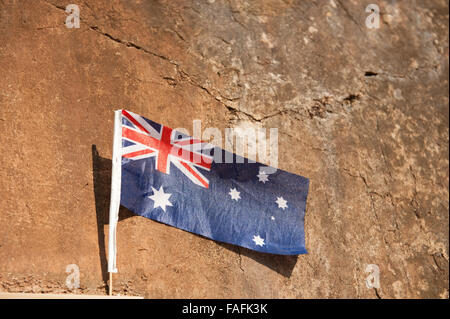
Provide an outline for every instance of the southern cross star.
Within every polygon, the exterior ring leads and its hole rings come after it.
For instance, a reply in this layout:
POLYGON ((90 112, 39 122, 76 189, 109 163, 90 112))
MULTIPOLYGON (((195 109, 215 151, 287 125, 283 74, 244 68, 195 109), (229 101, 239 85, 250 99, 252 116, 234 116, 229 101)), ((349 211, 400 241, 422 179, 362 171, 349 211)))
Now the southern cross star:
POLYGON ((257 236, 253 236, 253 240, 255 243, 257 245, 262 247, 264 244, 265 246, 264 239, 262 238, 258 235, 257 236))
POLYGON ((281 197, 277 197, 276 203, 278 204, 278 207, 283 209, 283 210, 288 207, 287 205, 287 201, 281 197))
POLYGON ((265 185, 265 182, 269 181, 268 176, 264 171, 261 171, 257 176, 260 182, 263 182, 265 185))
POLYGON ((166 206, 173 206, 169 200, 169 197, 172 195, 168 193, 164 193, 163 187, 161 186, 159 190, 156 190, 156 189, 152 187, 153 193, 155 193, 151 196, 147 196, 154 201, 154 208, 161 207, 164 211, 166 210, 166 206))
POLYGON ((233 189, 230 189, 229 195, 230 195, 232 199, 238 201, 240 198, 240 192, 238 192, 235 188, 231 188, 233 189))

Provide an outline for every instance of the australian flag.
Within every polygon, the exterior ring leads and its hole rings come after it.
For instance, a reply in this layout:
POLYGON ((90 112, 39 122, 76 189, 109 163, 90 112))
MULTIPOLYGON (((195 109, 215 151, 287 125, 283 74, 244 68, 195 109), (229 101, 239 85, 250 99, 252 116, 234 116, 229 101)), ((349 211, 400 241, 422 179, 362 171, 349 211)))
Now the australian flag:
POLYGON ((176 131, 131 112, 122 110, 122 143, 121 204, 138 215, 222 242, 238 245, 257 251, 276 254, 295 255, 307 253, 305 246, 304 225, 304 217, 309 183, 309 179, 252 161, 176 131))

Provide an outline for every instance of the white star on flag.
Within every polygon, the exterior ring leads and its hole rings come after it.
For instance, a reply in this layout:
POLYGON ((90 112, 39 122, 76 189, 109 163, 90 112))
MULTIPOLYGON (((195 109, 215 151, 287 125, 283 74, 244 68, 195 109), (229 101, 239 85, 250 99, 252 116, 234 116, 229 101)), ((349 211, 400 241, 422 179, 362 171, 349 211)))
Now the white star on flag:
POLYGON ((254 240, 255 244, 262 247, 264 244, 265 246, 264 239, 262 238, 258 235, 253 237, 253 242, 254 240))
POLYGON ((168 193, 164 193, 163 187, 161 186, 159 190, 156 190, 156 189, 152 187, 152 189, 154 193, 152 196, 147 196, 154 201, 154 208, 161 207, 164 211, 166 210, 166 206, 173 206, 169 200, 169 197, 172 195, 168 193))
POLYGON ((287 201, 282 198, 284 197, 277 197, 276 203, 278 204, 278 207, 283 209, 283 210, 288 207, 287 205, 287 201))
POLYGON ((240 198, 240 192, 238 192, 235 188, 231 188, 233 189, 230 189, 229 195, 230 195, 232 199, 238 201, 240 198))
POLYGON ((264 171, 261 171, 257 176, 260 182, 263 182, 265 185, 265 182, 269 181, 268 176, 264 171))

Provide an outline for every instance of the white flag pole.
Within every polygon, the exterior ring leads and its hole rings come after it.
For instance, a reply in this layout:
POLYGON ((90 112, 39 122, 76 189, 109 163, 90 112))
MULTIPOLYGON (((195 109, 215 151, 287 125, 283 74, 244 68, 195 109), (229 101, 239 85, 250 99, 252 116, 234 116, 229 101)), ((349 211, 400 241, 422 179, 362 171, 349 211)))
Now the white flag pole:
POLYGON ((121 158, 122 116, 122 110, 115 110, 113 146, 112 164, 111 187, 110 207, 109 218, 109 232, 108 255, 109 288, 109 295, 112 295, 112 273, 117 273, 116 262, 117 247, 116 236, 116 231, 118 220, 120 203, 121 189, 121 158))

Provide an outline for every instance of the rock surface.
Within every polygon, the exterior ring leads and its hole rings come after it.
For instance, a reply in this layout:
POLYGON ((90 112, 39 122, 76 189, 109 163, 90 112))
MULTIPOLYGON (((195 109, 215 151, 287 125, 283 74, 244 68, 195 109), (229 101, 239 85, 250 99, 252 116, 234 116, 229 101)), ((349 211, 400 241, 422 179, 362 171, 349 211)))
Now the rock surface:
POLYGON ((115 277, 115 293, 141 295, 149 298, 258 297, 281 298, 448 298, 449 254, 449 176, 448 1, 394 2, 377 0, 381 11, 380 28, 371 30, 365 26, 367 1, 235 1, 143 1, 109 1, 79 0, 81 28, 66 29, 66 1, 52 0, 25 1, 7 0, 0 1, 0 226, 0 292, 66 292, 67 264, 79 265, 81 287, 74 292, 105 294, 109 195, 114 109, 125 108, 172 127, 186 127, 192 134, 192 120, 201 119, 203 128, 249 126, 279 129, 279 167, 311 179, 305 225, 308 255, 289 257, 267 255, 216 242, 134 215, 123 209, 118 227, 118 273, 115 277), (380 271, 380 288, 366 287, 367 265, 376 264, 380 271))

